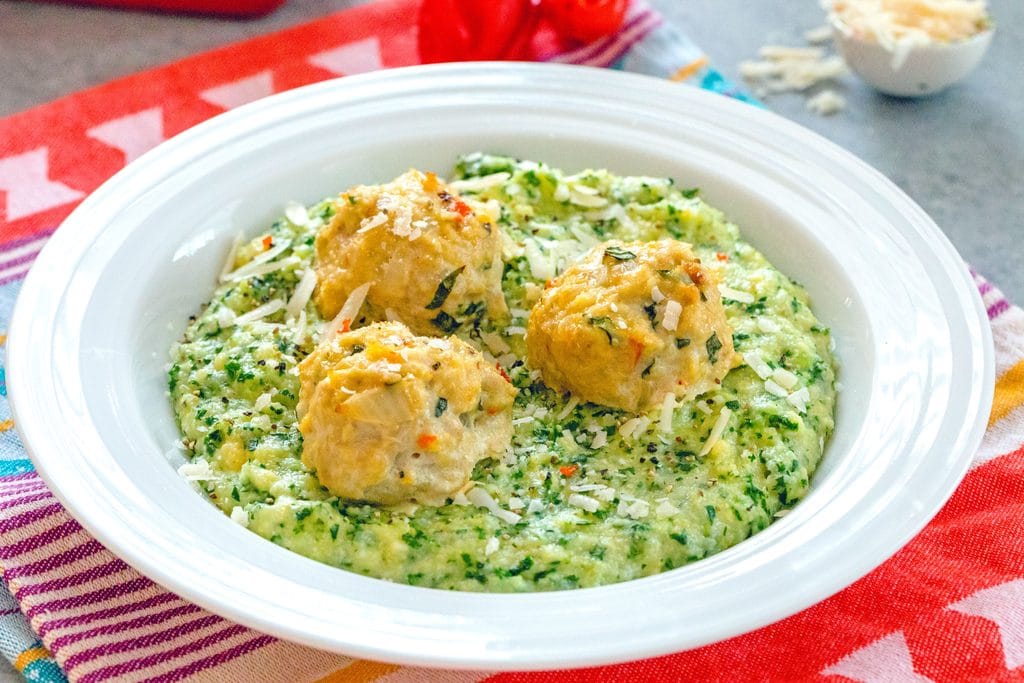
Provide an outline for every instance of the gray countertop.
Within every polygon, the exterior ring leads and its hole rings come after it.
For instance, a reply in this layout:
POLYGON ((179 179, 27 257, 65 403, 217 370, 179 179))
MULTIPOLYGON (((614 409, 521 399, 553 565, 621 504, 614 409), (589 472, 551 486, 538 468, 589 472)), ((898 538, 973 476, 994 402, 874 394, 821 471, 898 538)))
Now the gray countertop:
MULTIPOLYGON (((965 258, 1016 301, 1024 301, 1024 219, 1024 91, 1021 86, 1024 45, 1007 29, 1024 24, 1024 4, 1016 0, 989 0, 1000 30, 981 68, 968 81, 937 96, 920 100, 901 100, 879 95, 850 76, 843 78, 840 89, 849 101, 846 111, 826 118, 806 111, 802 94, 778 95, 767 101, 772 110, 804 125, 854 152, 896 182, 934 218, 965 258)), ((117 11, 0 0, 0 117, 68 93, 212 47, 306 21, 359 2, 338 0, 292 0, 270 16, 249 22, 117 11)), ((751 0, 649 0, 704 47, 720 70, 735 79, 738 61, 753 57, 760 45, 771 43, 801 45, 803 32, 824 22, 816 1, 751 0)))

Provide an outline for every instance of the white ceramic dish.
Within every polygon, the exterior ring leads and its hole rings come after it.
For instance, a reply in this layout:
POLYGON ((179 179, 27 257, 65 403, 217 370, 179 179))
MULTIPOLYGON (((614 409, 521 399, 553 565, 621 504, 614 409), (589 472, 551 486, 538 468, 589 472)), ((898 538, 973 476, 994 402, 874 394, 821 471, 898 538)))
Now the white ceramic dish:
POLYGON ((647 77, 564 66, 479 64, 418 67, 322 83, 251 104, 193 128, 135 162, 90 196, 52 237, 23 286, 8 340, 11 397, 19 429, 39 471, 72 513, 106 546, 151 578, 216 613, 285 638, 353 655, 410 664, 492 669, 554 668, 597 664, 651 656, 710 643, 778 620, 833 594, 877 566, 910 539, 935 513, 961 479, 985 426, 994 381, 988 322, 964 264, 931 220, 890 182, 840 148, 777 116, 722 97, 647 77), (311 202, 358 182, 380 182, 412 166, 446 171, 457 153, 479 149, 511 153, 571 169, 602 165, 621 173, 664 174, 703 188, 704 196, 740 223, 748 239, 811 292, 816 312, 834 330, 843 383, 836 430, 809 497, 768 530, 713 558, 653 577, 601 588, 547 594, 503 595, 454 593, 387 583, 327 567, 275 546, 232 523, 193 491, 174 471, 182 456, 171 447, 178 436, 165 394, 166 349, 211 291, 232 235, 242 228, 255 235, 291 198, 311 202))
POLYGON ((935 94, 964 79, 977 68, 992 42, 994 29, 989 29, 965 40, 947 44, 938 43, 911 48, 902 60, 896 59, 894 53, 876 42, 859 39, 841 22, 837 20, 832 22, 837 49, 851 69, 866 82, 881 92, 895 96, 918 97, 935 94))

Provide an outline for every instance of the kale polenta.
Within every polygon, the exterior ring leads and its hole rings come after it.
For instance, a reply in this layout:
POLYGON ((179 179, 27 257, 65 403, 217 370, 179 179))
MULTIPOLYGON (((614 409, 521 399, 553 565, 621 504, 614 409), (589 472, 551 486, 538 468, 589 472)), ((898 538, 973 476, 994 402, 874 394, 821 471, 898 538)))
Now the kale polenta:
POLYGON ((459 160, 451 183, 413 170, 386 186, 360 186, 310 208, 290 205, 284 217, 250 242, 236 241, 211 301, 193 320, 172 350, 168 386, 190 461, 180 471, 233 520, 273 542, 319 561, 370 576, 416 585, 459 590, 506 592, 567 589, 613 583, 667 571, 721 551, 765 528, 805 495, 834 423, 835 379, 829 331, 813 316, 805 290, 769 264, 699 192, 664 179, 585 171, 571 176, 539 163, 473 153, 459 160))

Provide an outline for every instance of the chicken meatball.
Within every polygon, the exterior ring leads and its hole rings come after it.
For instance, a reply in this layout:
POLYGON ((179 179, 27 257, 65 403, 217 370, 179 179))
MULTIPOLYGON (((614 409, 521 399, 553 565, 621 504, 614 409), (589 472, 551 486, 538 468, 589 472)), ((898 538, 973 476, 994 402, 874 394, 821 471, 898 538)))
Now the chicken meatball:
POLYGON ((504 454, 512 435, 511 410, 516 390, 478 351, 456 337, 434 338, 415 336, 402 323, 376 323, 323 341, 300 365, 299 429, 303 437, 302 463, 315 471, 322 485, 340 497, 390 505, 408 501, 440 506, 468 481, 477 462, 488 456, 504 454))
POLYGON ((702 266, 689 245, 673 239, 648 242, 609 241, 596 246, 549 284, 530 314, 527 338, 528 362, 541 372, 544 382, 557 391, 569 391, 579 399, 635 412, 649 409, 661 403, 667 394, 689 399, 716 386, 733 365, 732 335, 712 272, 702 266))
POLYGON ((318 285, 314 297, 321 316, 335 318, 352 290, 371 281, 363 309, 369 320, 399 319, 417 334, 434 335, 449 334, 462 327, 478 323, 482 318, 501 319, 508 314, 501 286, 502 271, 501 238, 493 217, 481 205, 470 206, 433 174, 411 170, 390 183, 377 186, 357 186, 342 194, 337 202, 337 214, 318 235, 315 242, 318 285))

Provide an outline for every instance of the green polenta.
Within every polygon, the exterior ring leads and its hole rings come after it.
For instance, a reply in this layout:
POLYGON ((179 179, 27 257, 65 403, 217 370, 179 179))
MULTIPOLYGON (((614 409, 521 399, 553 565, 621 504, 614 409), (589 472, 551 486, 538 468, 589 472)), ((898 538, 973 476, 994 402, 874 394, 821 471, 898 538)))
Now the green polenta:
POLYGON ((503 458, 480 461, 472 477, 511 517, 472 505, 461 494, 444 507, 380 507, 333 497, 301 462, 302 438, 297 429, 298 363, 313 350, 322 323, 311 300, 297 322, 274 302, 288 302, 312 259, 315 233, 335 212, 330 200, 275 222, 268 232, 238 249, 235 274, 228 274, 173 349, 168 386, 191 462, 181 469, 215 505, 255 533, 310 558, 362 574, 415 585, 460 590, 507 592, 564 589, 608 584, 654 574, 696 561, 736 544, 764 528, 804 496, 833 426, 835 391, 829 332, 813 315, 805 291, 741 239, 737 228, 701 199, 698 192, 659 178, 617 177, 601 170, 569 176, 542 164, 474 153, 458 161, 455 186, 467 200, 498 203, 505 246, 503 288, 513 318, 495 326, 484 317, 461 336, 500 362, 519 391, 513 411, 513 451, 503 458), (667 239, 690 242, 701 259, 722 274, 724 304, 739 362, 718 388, 670 411, 636 415, 555 395, 524 362, 526 317, 544 283, 600 241, 667 239), (247 261, 271 253, 267 263, 247 261))

